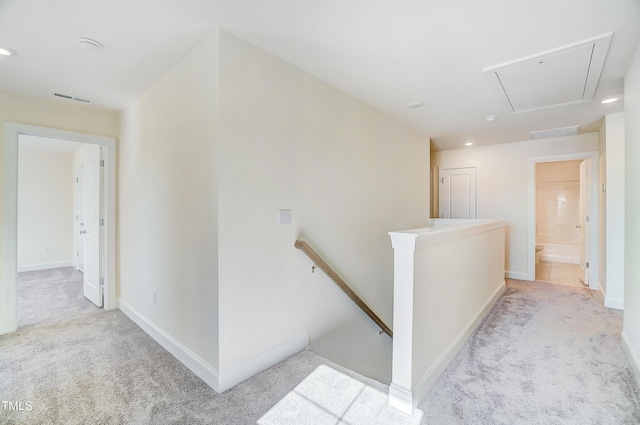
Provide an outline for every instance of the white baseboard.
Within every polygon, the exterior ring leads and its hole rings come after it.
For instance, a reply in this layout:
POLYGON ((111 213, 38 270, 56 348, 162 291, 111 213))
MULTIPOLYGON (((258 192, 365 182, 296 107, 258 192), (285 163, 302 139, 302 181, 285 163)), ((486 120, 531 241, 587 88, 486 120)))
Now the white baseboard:
POLYGON ((21 265, 17 266, 17 272, 24 272, 44 270, 66 267, 73 267, 73 261, 58 261, 56 262, 41 263, 35 264, 21 265))
POLYGON ((228 390, 239 383, 305 349, 309 347, 309 335, 305 334, 283 343, 225 371, 219 372, 214 368, 145 317, 124 301, 118 300, 119 309, 163 347, 218 393, 228 390))
POLYGON ((219 377, 219 392, 223 392, 258 373, 263 371, 275 365, 297 353, 309 347, 309 335, 305 333, 268 350, 250 359, 230 368, 220 372, 219 377))
POLYGON ((221 392, 219 388, 219 374, 217 370, 203 360, 148 319, 125 302, 119 299, 119 306, 120 310, 163 347, 218 393, 221 392))
POLYGON ((409 415, 413 414, 414 405, 416 405, 420 402, 413 403, 413 395, 411 391, 406 390, 406 389, 395 384, 391 383, 389 390, 389 405, 409 415))
POLYGON ((510 279, 523 280, 529 280, 528 274, 525 272, 519 272, 507 270, 505 272, 505 277, 510 279))
POLYGON ((633 348, 629 339, 624 330, 621 334, 621 337, 623 349, 628 358, 637 381, 638 385, 640 385, 640 360, 637 354, 633 348))
POLYGON ((449 365, 474 331, 489 312, 506 289, 506 285, 504 280, 472 318, 458 335, 416 384, 412 390, 412 405, 415 409, 419 403, 426 395, 429 390, 449 365))
POLYGON ((601 282, 598 282, 598 290, 601 294, 604 300, 605 298, 606 300, 606 293, 602 286, 601 282))
POLYGON ((624 299, 622 298, 618 298, 610 297, 605 295, 604 302, 604 306, 608 308, 616 309, 620 310, 624 310, 624 299))
POLYGON ((604 306, 608 308, 616 309, 620 310, 624 310, 624 298, 619 298, 608 296, 607 295, 600 282, 598 282, 598 291, 602 294, 604 301, 604 306))

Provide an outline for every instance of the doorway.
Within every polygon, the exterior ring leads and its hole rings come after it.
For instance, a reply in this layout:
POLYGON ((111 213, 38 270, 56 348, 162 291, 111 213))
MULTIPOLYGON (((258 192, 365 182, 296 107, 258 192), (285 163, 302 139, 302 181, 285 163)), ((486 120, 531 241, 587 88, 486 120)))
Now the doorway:
POLYGON ((598 289, 599 249, 599 234, 598 159, 598 152, 579 153, 533 158, 529 162, 529 174, 528 279, 587 286, 592 289, 598 289))
MULTIPOLYGON (((104 236, 96 239, 100 255, 99 263, 96 267, 98 274, 96 282, 98 288, 102 287, 104 298, 104 308, 108 310, 116 308, 115 277, 115 164, 116 152, 115 139, 101 136, 6 122, 5 127, 4 165, 5 171, 3 199, 4 204, 3 243, 4 279, 0 285, 0 289, 3 295, 0 313, 0 333, 12 332, 17 329, 17 192, 18 166, 18 144, 20 136, 33 136, 47 138, 53 140, 64 140, 89 144, 98 147, 101 157, 97 161, 99 169, 98 173, 103 176, 103 189, 97 196, 102 209, 101 217, 96 218, 98 232, 104 236)), ((84 267, 86 275, 87 263, 84 267)))
MULTIPOLYGON (((18 272, 41 271, 73 266, 82 273, 82 294, 98 307, 103 306, 103 294, 100 286, 101 240, 102 236, 98 220, 103 216, 100 193, 103 185, 100 169, 100 146, 98 145, 24 135, 19 135, 17 268, 18 272)), ((30 279, 31 285, 37 288, 37 276, 44 275, 35 273, 30 279)))
POLYGON ((586 219, 589 202, 588 184, 590 164, 588 159, 566 161, 542 162, 536 163, 536 260, 535 280, 578 286, 588 285, 589 277, 586 250, 588 246, 586 242, 589 223, 586 219))

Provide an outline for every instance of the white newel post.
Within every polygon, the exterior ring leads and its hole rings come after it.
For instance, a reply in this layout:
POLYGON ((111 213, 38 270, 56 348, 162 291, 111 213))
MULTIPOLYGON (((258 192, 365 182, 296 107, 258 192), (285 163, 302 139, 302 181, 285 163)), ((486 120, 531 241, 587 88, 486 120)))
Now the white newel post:
POLYGON ((417 234, 409 234, 389 233, 394 251, 394 303, 393 320, 394 326, 392 372, 392 380, 389 390, 389 404, 394 407, 408 414, 413 414, 412 376, 413 352, 413 314, 414 310, 413 293, 414 271, 414 256, 417 234))

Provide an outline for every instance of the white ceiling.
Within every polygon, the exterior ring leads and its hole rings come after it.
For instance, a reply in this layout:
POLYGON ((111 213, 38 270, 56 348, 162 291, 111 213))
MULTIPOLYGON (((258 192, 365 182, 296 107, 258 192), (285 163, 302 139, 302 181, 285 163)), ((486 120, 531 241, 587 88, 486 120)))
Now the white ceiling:
POLYGON ((91 105, 121 110, 144 91, 211 31, 220 27, 293 64, 369 104, 396 117, 431 137, 435 150, 458 148, 471 139, 479 145, 531 139, 530 131, 580 125, 580 132, 594 131, 605 114, 622 111, 623 102, 601 106, 599 99, 623 93, 623 76, 640 38, 640 0, 307 0, 0 0, 0 44, 16 49, 18 56, 0 59, 0 89, 35 96, 52 98, 53 91, 93 100, 91 105), (526 58, 608 33, 614 34, 593 101, 524 113, 513 113, 507 99, 482 69, 526 58), (76 41, 78 37, 89 37, 103 43, 104 49, 95 55, 81 50, 76 41), (412 102, 425 102, 421 109, 409 109, 406 105, 412 102), (498 116, 494 123, 485 123, 484 116, 498 116))

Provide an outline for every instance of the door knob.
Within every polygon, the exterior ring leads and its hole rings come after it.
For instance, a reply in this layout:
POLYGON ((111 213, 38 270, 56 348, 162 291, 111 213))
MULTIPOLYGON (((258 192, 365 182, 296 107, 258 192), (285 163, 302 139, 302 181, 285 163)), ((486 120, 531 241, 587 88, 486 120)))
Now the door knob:
POLYGON ((81 229, 80 234, 85 234, 88 232, 86 230, 82 230, 81 229))

